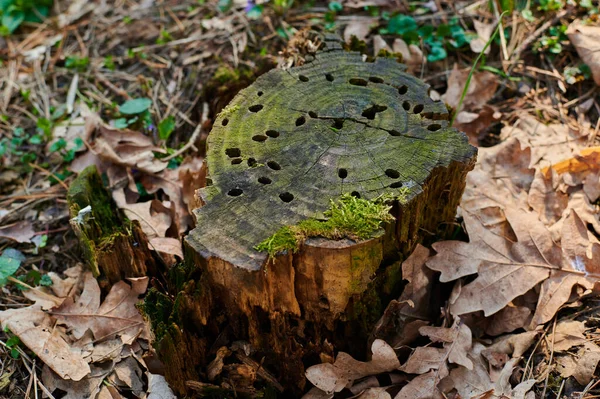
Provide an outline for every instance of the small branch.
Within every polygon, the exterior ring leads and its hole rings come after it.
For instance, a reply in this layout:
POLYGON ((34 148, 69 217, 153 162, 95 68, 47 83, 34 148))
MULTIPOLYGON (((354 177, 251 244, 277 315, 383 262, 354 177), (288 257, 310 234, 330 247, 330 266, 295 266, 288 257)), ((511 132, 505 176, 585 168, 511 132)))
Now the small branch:
MULTIPOLYGON (((192 148, 197 151, 197 150, 194 144, 200 135, 202 128, 203 122, 205 118, 201 116, 201 119, 197 125, 192 135, 188 141, 184 146, 174 153, 160 160, 166 162, 182 154, 189 149, 192 148)), ((203 107, 204 109, 204 104, 203 107)))

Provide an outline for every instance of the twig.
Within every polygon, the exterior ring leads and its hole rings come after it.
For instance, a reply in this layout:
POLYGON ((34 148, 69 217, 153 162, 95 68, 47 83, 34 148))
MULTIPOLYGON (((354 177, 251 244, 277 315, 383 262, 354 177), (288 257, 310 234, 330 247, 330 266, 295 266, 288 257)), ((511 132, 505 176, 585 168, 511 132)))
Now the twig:
POLYGON ((171 155, 161 159, 163 161, 168 161, 180 155, 186 151, 190 148, 196 149, 194 145, 200 134, 202 129, 202 125, 205 118, 201 118, 188 142, 180 149, 171 155))
POLYGON ((38 165, 29 162, 29 166, 39 170, 47 175, 48 175, 56 179, 59 184, 68 191, 69 188, 67 184, 55 174, 43 168, 38 165))
POLYGON ((549 28, 553 25, 559 20, 571 12, 571 9, 563 9, 556 14, 553 18, 547 21, 525 39, 525 41, 519 45, 513 53, 511 59, 512 63, 508 70, 507 74, 511 75, 510 74, 516 62, 520 58, 520 54, 527 48, 536 40, 549 28))

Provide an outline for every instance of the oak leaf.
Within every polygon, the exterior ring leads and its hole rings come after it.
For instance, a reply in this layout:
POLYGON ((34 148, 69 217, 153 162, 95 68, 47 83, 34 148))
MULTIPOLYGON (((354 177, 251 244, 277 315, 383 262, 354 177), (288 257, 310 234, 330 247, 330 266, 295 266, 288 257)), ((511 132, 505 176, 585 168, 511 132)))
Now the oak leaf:
POLYGON ((57 308, 50 312, 57 320, 59 324, 63 324, 71 328, 76 338, 81 338, 87 330, 91 330, 96 340, 108 339, 118 334, 124 344, 131 344, 138 336, 146 334, 146 328, 142 317, 135 306, 139 300, 139 296, 145 292, 148 282, 148 278, 130 278, 131 286, 123 281, 116 283, 112 288, 102 304, 100 304, 100 290, 97 282, 89 272, 86 276, 84 289, 79 299, 75 302, 72 298, 68 298, 57 308))

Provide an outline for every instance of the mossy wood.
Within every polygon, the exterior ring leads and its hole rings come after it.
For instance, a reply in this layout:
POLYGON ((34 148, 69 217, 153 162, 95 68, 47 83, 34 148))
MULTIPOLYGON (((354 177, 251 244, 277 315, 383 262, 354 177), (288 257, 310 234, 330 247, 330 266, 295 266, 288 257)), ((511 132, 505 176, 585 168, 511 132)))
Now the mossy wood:
POLYGON ((201 379, 219 347, 237 340, 248 340, 255 352, 253 356, 289 390, 298 393, 305 387, 304 369, 342 348, 360 356, 370 328, 381 314, 386 301, 398 294, 401 283, 399 262, 427 235, 442 234, 453 222, 467 172, 473 168, 476 152, 463 134, 448 126, 448 113, 444 103, 431 101, 426 84, 404 72, 404 67, 391 58, 378 58, 371 62, 358 53, 343 51, 338 39, 329 38, 311 63, 287 71, 275 69, 258 78, 254 84, 240 92, 217 118, 208 140, 207 165, 212 184, 198 193, 205 205, 196 211, 197 226, 187 238, 186 265, 171 274, 171 297, 154 293, 149 303, 157 336, 157 349, 166 367, 167 379, 181 393, 186 392, 186 381, 201 379), (374 230, 367 240, 351 236, 337 240, 314 237, 272 258, 254 248, 262 248, 284 228, 310 219, 321 220, 333 204, 347 194, 372 202, 383 196, 391 199, 393 220, 374 230))
POLYGON ((156 263, 148 246, 148 241, 138 222, 129 220, 123 216, 105 188, 95 166, 93 165, 83 170, 69 187, 67 198, 69 205, 72 226, 80 241, 85 260, 96 277, 102 276, 101 281, 111 285, 127 277, 137 277, 149 275, 159 275, 156 269, 156 263))

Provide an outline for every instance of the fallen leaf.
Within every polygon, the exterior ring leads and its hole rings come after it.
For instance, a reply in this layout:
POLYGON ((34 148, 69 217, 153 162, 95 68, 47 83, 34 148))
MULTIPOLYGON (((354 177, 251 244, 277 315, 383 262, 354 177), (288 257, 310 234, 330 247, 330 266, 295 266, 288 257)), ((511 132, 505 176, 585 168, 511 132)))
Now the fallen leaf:
POLYGON ((109 373, 113 363, 108 363, 103 365, 92 365, 91 367, 86 364, 87 369, 85 377, 76 381, 66 380, 52 371, 47 367, 43 367, 42 374, 42 379, 44 384, 49 391, 54 392, 57 388, 67 393, 61 399, 70 399, 95 398, 100 389, 103 380, 109 373))
POLYGON ((600 85, 600 27, 592 24, 587 24, 579 19, 570 24, 566 32, 569 39, 577 51, 583 62, 589 66, 592 72, 594 80, 597 85, 600 85))
POLYGON ((434 342, 442 342, 444 347, 448 352, 447 358, 449 362, 461 365, 470 370, 473 366, 472 362, 467 356, 468 351, 471 349, 472 341, 471 331, 467 325, 461 322, 460 318, 456 317, 451 328, 433 327, 429 326, 421 327, 418 331, 423 335, 428 337, 434 342))
POLYGON ((29 307, 17 309, 11 309, 0 312, 0 322, 3 329, 8 329, 15 335, 34 353, 61 378, 79 382, 90 373, 90 368, 85 360, 79 355, 71 351, 70 346, 55 327, 52 319, 46 312, 42 311, 40 305, 34 305, 29 307))
POLYGON ((381 50, 385 50, 391 53, 391 49, 381 35, 375 35, 373 37, 374 55, 377 56, 381 50))
POLYGON ((509 305, 493 315, 489 324, 486 329, 486 333, 491 336, 496 336, 507 332, 511 332, 517 329, 522 328, 527 325, 533 312, 527 307, 523 306, 511 306, 509 305))
MULTIPOLYGON (((476 53, 481 53, 486 44, 489 40, 495 28, 496 24, 494 23, 485 23, 478 20, 473 20, 474 28, 477 33, 477 37, 471 40, 469 44, 472 51, 476 53)), ((486 49, 485 54, 487 55, 491 50, 491 46, 486 49)))
POLYGON ((116 164, 135 168, 148 173, 156 173, 164 170, 167 166, 167 162, 161 161, 154 156, 154 152, 164 153, 164 150, 154 145, 151 138, 141 133, 125 129, 125 130, 112 129, 102 124, 97 129, 97 136, 93 147, 93 151, 103 158, 116 164))
POLYGON ((573 320, 566 320, 560 322, 557 324, 553 334, 553 347, 548 349, 558 352, 566 351, 575 346, 586 344, 587 340, 584 334, 585 330, 585 326, 582 322, 573 320))
POLYGON ((409 374, 423 374, 433 370, 444 370, 440 373, 444 376, 448 374, 448 370, 445 370, 448 350, 444 348, 430 347, 417 347, 403 366, 399 369, 409 374))
POLYGON ((152 200, 141 203, 129 203, 126 199, 124 189, 112 190, 113 198, 118 207, 123 210, 126 216, 131 220, 138 220, 144 233, 150 238, 159 237, 165 237, 167 231, 171 225, 172 220, 170 215, 164 212, 164 206, 157 200, 152 200))
MULTIPOLYGON (((478 109, 484 106, 494 95, 498 86, 498 76, 486 71, 474 73, 465 96, 461 109, 455 111, 478 109)), ((460 101, 470 70, 469 68, 461 70, 455 65, 448 79, 448 87, 446 93, 442 95, 442 100, 449 105, 456 109, 460 101)))
POLYGON ((179 257, 179 259, 184 260, 183 251, 181 241, 178 239, 166 237, 155 237, 150 240, 148 245, 149 249, 166 254, 175 255, 179 257))
POLYGON ((555 123, 544 124, 540 122, 532 116, 523 116, 512 125, 504 127, 501 132, 501 139, 506 139, 510 137, 515 137, 524 145, 530 147, 532 154, 529 167, 533 167, 539 164, 545 166, 558 163, 565 160, 572 158, 587 146, 587 137, 588 133, 585 129, 577 130, 565 124, 555 123))
POLYGON ((437 388, 437 385, 440 379, 436 372, 432 371, 429 373, 417 376, 401 389, 399 393, 393 399, 423 399, 440 398, 442 397, 437 388))
POLYGON ((177 399, 176 395, 173 392, 162 375, 147 373, 148 379, 148 395, 147 399, 177 399))
POLYGON ((95 340, 107 339, 119 333, 124 344, 130 344, 141 334, 145 334, 145 325, 142 317, 135 307, 140 295, 146 291, 148 280, 147 276, 143 278, 129 279, 133 285, 129 285, 124 281, 120 281, 113 286, 102 304, 100 304, 100 291, 97 282, 89 271, 85 279, 85 287, 79 299, 75 302, 72 298, 68 298, 57 308, 49 313, 56 318, 58 322, 70 328, 76 338, 81 338, 88 328, 93 332, 95 340))
POLYGON ((563 296, 552 298, 558 292, 563 292, 562 285, 568 286, 569 290, 574 284, 588 286, 588 281, 581 270, 577 270, 567 254, 552 240, 550 233, 532 213, 514 209, 504 209, 507 219, 517 238, 517 242, 511 241, 490 231, 473 215, 465 212, 464 219, 471 241, 467 243, 455 241, 438 242, 432 246, 439 253, 427 262, 427 266, 442 273, 440 281, 451 281, 461 277, 477 273, 477 278, 464 286, 450 309, 453 314, 459 315, 482 310, 487 317, 501 310, 516 298, 550 277, 540 295, 537 309, 530 327, 549 319, 568 298, 563 296))
POLYGON ((0 238, 4 238, 9 239, 15 241, 19 243, 29 243, 35 235, 31 222, 21 221, 13 224, 0 227, 0 238))
POLYGON ((371 348, 372 352, 372 360, 368 362, 361 362, 354 359, 345 352, 340 352, 335 360, 334 364, 326 363, 316 365, 309 367, 306 371, 306 376, 309 381, 318 388, 327 393, 338 392, 347 387, 355 380, 367 376, 398 369, 400 364, 393 349, 385 341, 377 339, 373 343, 371 348))
POLYGON ((346 43, 349 43, 352 36, 354 36, 358 39, 364 41, 368 35, 373 25, 376 24, 377 20, 376 18, 355 16, 349 21, 344 30, 343 36, 346 43))

